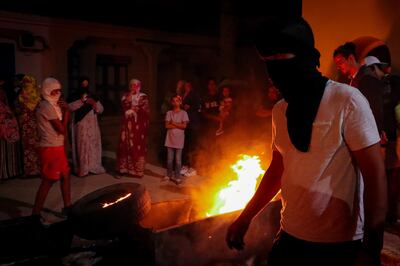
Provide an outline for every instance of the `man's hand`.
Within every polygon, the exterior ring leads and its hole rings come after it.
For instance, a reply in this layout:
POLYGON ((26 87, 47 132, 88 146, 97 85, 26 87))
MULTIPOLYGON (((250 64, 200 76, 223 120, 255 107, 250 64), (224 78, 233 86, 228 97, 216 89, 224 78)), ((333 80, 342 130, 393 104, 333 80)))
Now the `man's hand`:
POLYGON ((388 143, 388 139, 385 131, 381 131, 381 132, 380 136, 381 140, 380 142, 381 146, 386 146, 388 143))
POLYGON ((86 102, 88 97, 86 93, 82 95, 81 100, 82 102, 86 102))
POLYGON ((379 142, 369 147, 357 151, 353 151, 352 154, 362 174, 364 183, 364 210, 365 214, 363 246, 364 252, 371 255, 378 254, 370 257, 377 257, 379 261, 379 255, 383 246, 383 241, 384 225, 387 207, 387 186, 384 161, 381 152, 381 148, 379 142))
POLYGON ((238 218, 229 226, 226 238, 226 242, 229 248, 233 249, 242 250, 244 247, 244 237, 252 220, 279 191, 281 178, 283 171, 283 159, 281 154, 276 150, 274 149, 271 163, 268 169, 265 173, 256 192, 238 218))
POLYGON ((250 224, 250 221, 247 221, 243 218, 240 217, 236 220, 229 226, 226 237, 226 242, 229 248, 232 249, 243 250, 245 245, 244 240, 245 234, 246 234, 250 224))
POLYGON ((58 104, 62 110, 64 112, 69 110, 68 108, 68 104, 64 101, 66 100, 60 99, 58 102, 58 104))
POLYGON ((91 104, 94 109, 96 107, 97 103, 94 99, 90 98, 87 98, 86 103, 91 104))

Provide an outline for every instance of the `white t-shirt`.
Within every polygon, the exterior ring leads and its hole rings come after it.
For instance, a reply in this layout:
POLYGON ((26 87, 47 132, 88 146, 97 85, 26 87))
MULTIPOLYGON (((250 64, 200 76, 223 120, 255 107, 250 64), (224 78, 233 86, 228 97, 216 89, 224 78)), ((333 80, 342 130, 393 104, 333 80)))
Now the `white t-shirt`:
POLYGON ((40 138, 39 143, 39 147, 55 147, 64 146, 64 135, 58 133, 53 127, 50 121, 51 120, 59 119, 56 111, 53 105, 46 100, 42 100, 39 104, 39 106, 36 111, 36 115, 38 128, 39 138, 40 138))
MULTIPOLYGON (((174 128, 172 129, 168 129, 167 132, 165 142, 165 146, 168 147, 172 148, 183 149, 184 145, 184 137, 185 139, 184 130, 182 129, 174 128)), ((169 122, 178 123, 189 122, 189 120, 187 112, 183 110, 176 112, 172 110, 171 110, 166 113, 165 121, 169 122)))
POLYGON ((318 242, 336 242, 356 240, 363 238, 364 209, 363 204, 363 183, 360 171, 353 165, 350 151, 356 151, 370 146, 380 141, 376 124, 367 100, 358 90, 350 86, 332 81, 328 81, 313 126, 310 148, 309 152, 304 153, 297 150, 291 142, 288 133, 286 115, 287 103, 282 100, 275 105, 272 112, 272 148, 279 151, 283 158, 284 170, 281 181, 282 187, 282 199, 281 226, 284 231, 296 237, 307 241, 318 242))

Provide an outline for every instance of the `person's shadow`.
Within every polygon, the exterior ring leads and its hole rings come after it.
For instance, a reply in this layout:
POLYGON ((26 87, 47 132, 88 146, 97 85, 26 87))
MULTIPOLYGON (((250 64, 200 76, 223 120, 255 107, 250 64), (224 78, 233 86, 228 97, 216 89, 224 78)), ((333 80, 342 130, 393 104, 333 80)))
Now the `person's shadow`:
MULTIPOLYGON (((26 213, 21 212, 24 207, 25 208, 29 209, 29 215, 33 207, 33 204, 13 199, 2 197, 0 197, 0 213, 4 213, 9 216, 9 219, 17 218, 19 217, 26 216, 26 213)), ((43 211, 49 213, 54 214, 52 215, 58 216, 61 214, 57 212, 47 208, 43 208, 43 211)))
POLYGON ((15 218, 23 216, 21 208, 25 208, 32 209, 33 205, 32 204, 16 200, 2 197, 0 197, 0 212, 2 212, 6 214, 11 218, 15 218))

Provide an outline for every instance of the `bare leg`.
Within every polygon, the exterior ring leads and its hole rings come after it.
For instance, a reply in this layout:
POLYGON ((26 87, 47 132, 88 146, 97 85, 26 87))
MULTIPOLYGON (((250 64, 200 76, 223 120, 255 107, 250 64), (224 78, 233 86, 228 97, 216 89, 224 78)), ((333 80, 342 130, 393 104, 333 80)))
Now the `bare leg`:
POLYGON ((62 194, 64 205, 64 207, 69 207, 71 204, 71 199, 70 180, 70 174, 71 173, 67 172, 62 174, 60 182, 60 186, 62 194))
POLYGON ((37 192, 33 209, 32 214, 35 215, 39 215, 41 211, 43 208, 44 203, 47 197, 48 193, 54 182, 43 178, 40 186, 37 192))
POLYGON ((222 118, 219 124, 219 127, 216 132, 215 135, 218 136, 224 133, 223 126, 223 121, 222 118))

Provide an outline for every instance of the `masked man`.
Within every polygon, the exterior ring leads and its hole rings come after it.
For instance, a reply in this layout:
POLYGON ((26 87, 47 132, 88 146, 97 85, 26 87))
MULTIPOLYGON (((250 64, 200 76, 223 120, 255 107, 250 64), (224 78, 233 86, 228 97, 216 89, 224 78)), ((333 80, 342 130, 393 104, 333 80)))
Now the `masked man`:
POLYGON ((60 100, 61 92, 61 85, 59 81, 53 78, 47 78, 43 81, 41 91, 42 99, 36 112, 40 142, 39 140, 39 152, 41 164, 41 171, 42 181, 37 193, 33 210, 33 215, 39 215, 43 207, 46 198, 50 189, 55 182, 60 180, 61 190, 66 211, 71 204, 69 168, 65 150, 65 137, 70 116, 68 109, 68 105, 62 100, 60 100))
POLYGON ((244 237, 251 221, 281 188, 282 196, 281 227, 268 258, 268 265, 379 265, 383 238, 383 229, 387 203, 385 169, 379 143, 380 139, 375 121, 367 101, 360 91, 347 85, 335 82, 325 77, 318 71, 320 53, 315 49, 312 28, 302 19, 270 22, 264 29, 257 41, 256 46, 261 57, 274 84, 284 98, 274 106, 272 113, 272 143, 273 159, 254 196, 234 223, 229 227, 226 239, 229 248, 243 249, 244 245, 244 237))

